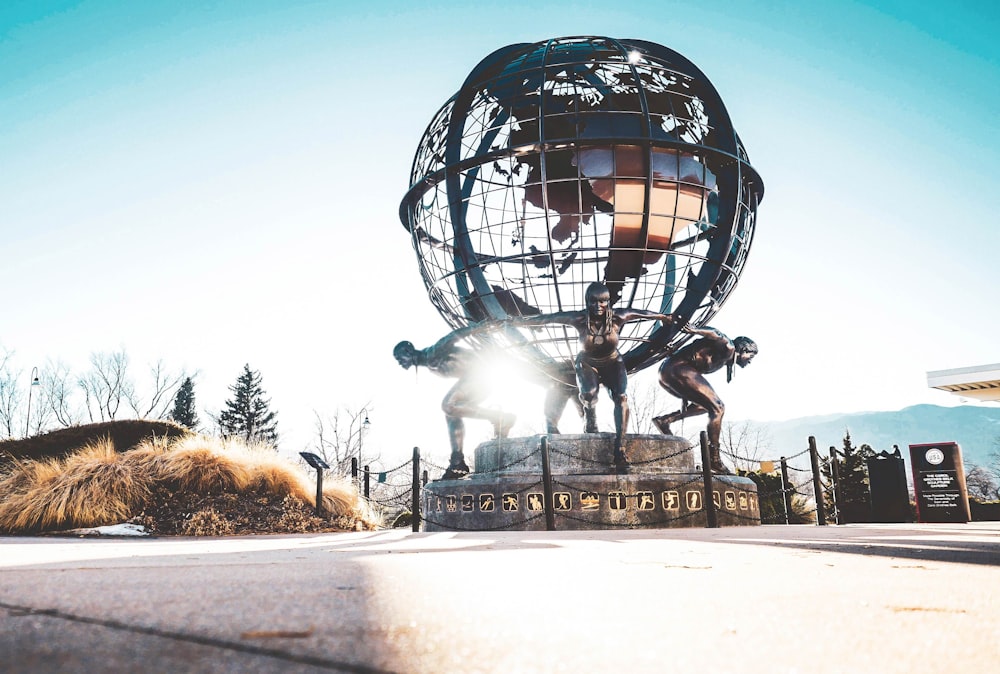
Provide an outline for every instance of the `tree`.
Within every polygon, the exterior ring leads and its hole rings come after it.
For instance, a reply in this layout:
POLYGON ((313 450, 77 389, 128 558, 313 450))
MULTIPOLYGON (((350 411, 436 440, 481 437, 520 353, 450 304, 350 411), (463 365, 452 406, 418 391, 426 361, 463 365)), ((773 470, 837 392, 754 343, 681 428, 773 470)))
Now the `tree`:
MULTIPOLYGON (((780 474, 757 471, 737 470, 738 475, 750 478, 757 486, 758 502, 762 524, 786 524, 786 518, 784 493, 780 474)), ((811 510, 810 505, 805 498, 797 493, 790 493, 791 510, 787 514, 787 524, 802 524, 815 521, 815 517, 811 510)))
MULTIPOLYGON (((837 463, 838 479, 835 486, 836 504, 830 491, 824 494, 828 513, 833 513, 835 507, 839 512, 839 524, 865 522, 871 521, 871 505, 866 460, 875 456, 874 450, 868 444, 862 444, 860 448, 853 446, 849 430, 846 430, 842 449, 838 451, 837 463)), ((830 459, 823 457, 821 471, 828 484, 833 484, 833 472, 830 459)))
POLYGON ((634 378, 629 383, 629 404, 630 412, 629 416, 630 432, 638 434, 659 434, 660 432, 652 422, 653 417, 664 414, 677 406, 679 401, 664 391, 657 382, 650 383, 645 381, 644 385, 634 378))
POLYGON ((17 385, 21 375, 20 371, 11 371, 8 365, 13 354, 0 346, 0 437, 13 438, 17 432, 20 410, 22 399, 21 391, 17 385))
POLYGON ((988 469, 981 466, 972 466, 966 476, 967 489, 970 497, 985 501, 989 501, 1000 500, 1000 484, 997 480, 995 475, 988 469))
POLYGON ((101 352, 92 353, 90 357, 91 369, 78 379, 78 384, 84 394, 86 409, 91 422, 115 420, 122 402, 135 398, 134 385, 128 373, 129 359, 125 349, 111 353, 101 352))
POLYGON ((173 407, 169 415, 170 419, 192 430, 197 428, 199 421, 195 407, 195 396, 191 377, 186 377, 178 389, 173 402, 173 407))
POLYGON ((721 452, 732 461, 738 473, 742 471, 748 473, 754 472, 760 466, 760 462, 768 460, 771 449, 772 439, 766 427, 751 421, 724 422, 722 428, 720 436, 721 452))
POLYGON ((162 360, 158 360, 155 364, 148 366, 152 385, 149 391, 148 400, 137 394, 134 389, 128 399, 131 407, 139 419, 161 419, 166 416, 175 392, 185 378, 190 381, 183 371, 179 373, 172 373, 167 370, 162 360))
POLYGON ((55 417, 58 424, 64 427, 68 427, 78 424, 82 421, 82 414, 75 400, 73 383, 70 367, 60 360, 55 362, 48 360, 40 378, 43 395, 48 409, 55 417))
POLYGON ((363 444, 367 428, 368 413, 372 409, 367 403, 358 410, 345 407, 339 409, 326 419, 314 410, 315 420, 315 438, 308 448, 323 458, 326 463, 337 473, 343 475, 350 475, 351 459, 357 458, 367 464, 373 464, 381 459, 369 450, 362 455, 363 444))
POLYGON ((248 442, 258 441, 273 445, 277 444, 276 413, 270 410, 270 400, 265 397, 265 393, 261 386, 262 379, 260 373, 252 370, 247 363, 243 372, 237 379, 235 384, 229 388, 234 397, 225 402, 225 407, 220 414, 217 421, 223 435, 229 437, 233 436, 242 438, 248 442))

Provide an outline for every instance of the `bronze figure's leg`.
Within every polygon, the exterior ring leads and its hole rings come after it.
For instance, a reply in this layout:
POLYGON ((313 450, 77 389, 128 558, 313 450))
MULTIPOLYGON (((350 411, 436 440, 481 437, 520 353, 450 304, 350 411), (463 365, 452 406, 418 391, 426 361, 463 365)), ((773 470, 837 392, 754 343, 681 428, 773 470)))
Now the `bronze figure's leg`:
POLYGON ((452 450, 448 467, 443 475, 441 479, 449 480, 464 477, 469 474, 470 470, 464 458, 463 448, 465 431, 463 418, 459 417, 446 416, 450 442, 452 450))
POLYGON ((708 411, 695 403, 688 402, 683 404, 682 409, 672 413, 653 418, 652 421, 661 432, 668 435, 672 434, 671 432, 670 425, 675 422, 690 417, 704 414, 708 411))
POLYGON ((672 431, 670 427, 671 420, 667 414, 662 416, 653 418, 652 422, 660 432, 666 435, 672 435, 672 431))
POLYGON ((596 407, 600 384, 598 374, 594 368, 585 362, 578 356, 576 363, 577 384, 579 389, 579 398, 584 408, 585 420, 585 433, 597 433, 596 407))
POLYGON ((480 418, 491 422, 498 437, 505 437, 516 420, 516 415, 496 410, 480 408, 477 404, 487 397, 489 391, 466 378, 460 378, 444 398, 442 407, 447 420, 452 451, 450 464, 442 479, 456 479, 468 475, 470 470, 464 458, 464 418, 480 418))
POLYGON ((560 434, 558 424, 568 402, 573 397, 573 389, 561 383, 553 383, 546 392, 545 406, 546 434, 560 434))
POLYGON ((584 419, 585 423, 584 428, 584 433, 597 433, 598 431, 596 412, 596 401, 592 401, 589 403, 583 403, 584 407, 584 419))
POLYGON ((729 474, 729 469, 722 463, 719 446, 722 421, 725 410, 723 403, 707 380, 692 365, 683 362, 671 363, 668 358, 660 367, 660 384, 668 392, 684 401, 689 401, 680 411, 654 418, 654 422, 661 431, 668 432, 670 424, 681 419, 707 413, 709 418, 707 429, 712 468, 715 473, 729 474))
POLYGON ((613 461, 617 473, 624 474, 629 473, 629 464, 625 444, 625 436, 629 415, 629 409, 627 395, 627 374, 623 362, 618 362, 602 369, 603 379, 615 404, 614 416, 615 424, 615 437, 613 461))

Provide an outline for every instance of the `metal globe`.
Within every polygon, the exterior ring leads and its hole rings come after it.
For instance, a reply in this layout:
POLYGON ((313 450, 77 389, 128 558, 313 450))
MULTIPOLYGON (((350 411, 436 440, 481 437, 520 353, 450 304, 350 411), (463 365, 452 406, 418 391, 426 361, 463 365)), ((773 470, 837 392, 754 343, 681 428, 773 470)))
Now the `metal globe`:
MULTIPOLYGON (((430 300, 452 328, 520 315, 583 309, 586 285, 598 280, 610 287, 614 304, 674 314, 679 323, 665 326, 648 321, 631 322, 622 329, 620 349, 630 374, 652 364, 687 339, 679 324, 705 325, 727 299, 740 278, 751 244, 763 188, 714 86, 697 67, 679 53, 651 42, 590 36, 504 46, 478 63, 457 93, 435 114, 417 148, 407 191, 400 208, 430 300)), ((498 343, 536 363, 561 364, 571 362, 577 350, 575 331, 560 325, 536 329, 483 334, 479 339, 498 343)))

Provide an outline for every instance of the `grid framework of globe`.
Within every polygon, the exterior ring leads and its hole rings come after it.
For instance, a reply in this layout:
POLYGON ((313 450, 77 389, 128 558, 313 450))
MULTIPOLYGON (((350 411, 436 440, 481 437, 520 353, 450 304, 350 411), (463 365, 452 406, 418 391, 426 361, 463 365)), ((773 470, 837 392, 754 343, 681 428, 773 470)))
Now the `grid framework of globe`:
MULTIPOLYGON (((628 323, 621 332, 620 350, 630 374, 648 366, 688 339, 679 324, 706 325, 736 286, 750 248, 763 189, 718 93, 700 70, 680 54, 652 42, 597 37, 571 37, 501 48, 478 63, 457 93, 436 112, 417 149, 400 216, 409 233, 429 299, 452 328, 508 317, 584 309, 584 291, 595 280, 611 288, 613 305, 675 314, 679 323, 665 326, 648 320, 628 323)), ((551 324, 538 329, 480 333, 478 340, 498 344, 534 363, 566 364, 575 357, 577 337, 573 329, 551 324)))

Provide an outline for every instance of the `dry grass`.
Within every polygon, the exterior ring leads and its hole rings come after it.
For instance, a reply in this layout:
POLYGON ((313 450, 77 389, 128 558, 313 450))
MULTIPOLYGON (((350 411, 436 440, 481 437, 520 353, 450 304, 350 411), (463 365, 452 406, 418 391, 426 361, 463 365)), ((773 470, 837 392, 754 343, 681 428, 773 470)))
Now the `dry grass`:
POLYGON ((314 515, 315 487, 302 469, 269 449, 188 434, 178 438, 154 437, 141 441, 135 448, 119 453, 109 438, 94 440, 62 459, 17 460, 0 475, 0 531, 7 533, 33 533, 112 524, 130 520, 144 525, 156 533, 195 535, 323 531, 375 527, 377 519, 347 480, 327 479, 323 495, 325 518, 314 515))

